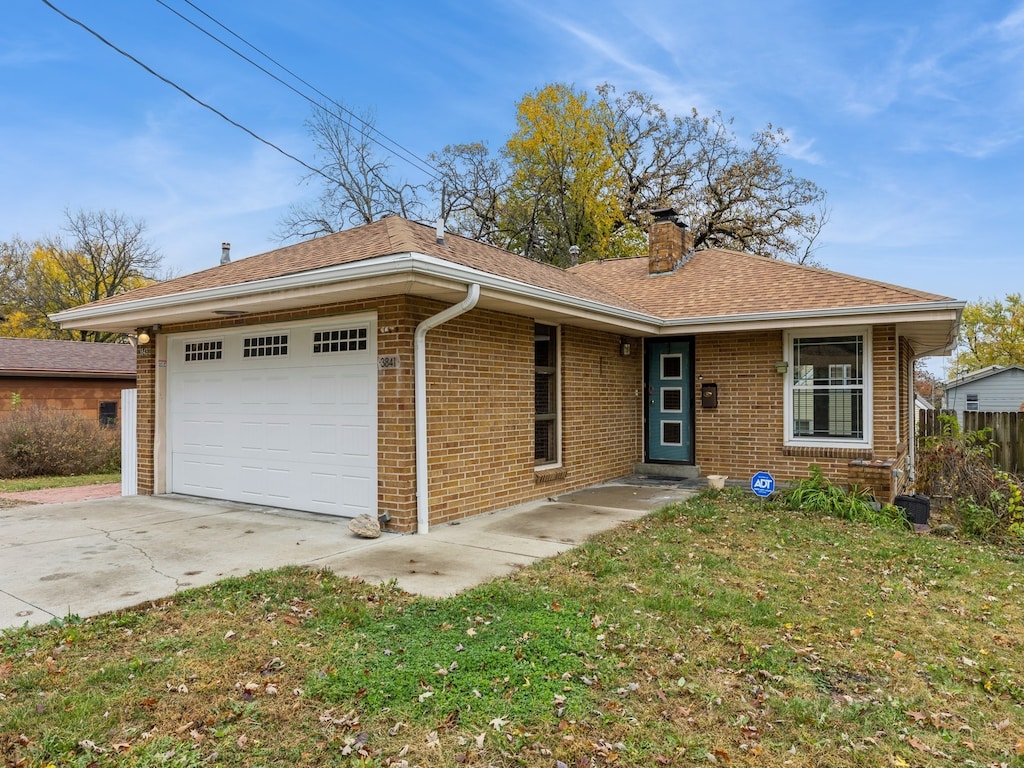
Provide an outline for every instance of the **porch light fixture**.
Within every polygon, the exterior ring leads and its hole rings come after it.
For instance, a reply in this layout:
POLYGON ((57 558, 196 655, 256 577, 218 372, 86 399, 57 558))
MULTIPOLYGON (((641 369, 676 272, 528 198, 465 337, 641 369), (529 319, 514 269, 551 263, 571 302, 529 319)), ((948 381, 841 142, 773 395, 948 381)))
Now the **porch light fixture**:
POLYGON ((152 337, 151 334, 161 330, 161 325, 155 324, 148 329, 148 331, 145 329, 140 330, 137 334, 137 342, 144 345, 149 343, 152 337))
POLYGON ((782 360, 776 362, 775 365, 776 372, 781 375, 786 373, 788 370, 788 361, 782 360))
POLYGON ((620 337, 620 355, 623 357, 630 357, 632 353, 632 340, 626 337, 620 337))

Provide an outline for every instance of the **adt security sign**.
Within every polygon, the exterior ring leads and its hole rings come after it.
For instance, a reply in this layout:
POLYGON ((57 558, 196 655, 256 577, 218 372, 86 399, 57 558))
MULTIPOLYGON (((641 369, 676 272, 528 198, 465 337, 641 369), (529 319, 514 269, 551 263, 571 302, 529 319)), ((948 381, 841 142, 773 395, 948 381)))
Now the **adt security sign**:
POLYGON ((751 482, 751 489, 758 497, 768 497, 774 492, 775 486, 775 482, 773 476, 767 472, 761 471, 753 475, 751 482))

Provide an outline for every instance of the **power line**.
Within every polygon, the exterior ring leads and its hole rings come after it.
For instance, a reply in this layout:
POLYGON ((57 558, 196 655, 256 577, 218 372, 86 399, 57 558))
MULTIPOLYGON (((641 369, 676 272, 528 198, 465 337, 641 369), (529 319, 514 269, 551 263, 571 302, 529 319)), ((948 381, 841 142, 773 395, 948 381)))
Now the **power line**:
MULTIPOLYGON (((201 8, 190 0, 181 0, 186 4, 262 57, 333 105, 363 126, 363 134, 380 147, 439 181, 441 172, 430 163, 397 141, 391 138, 356 113, 326 94, 201 8), (387 146, 377 139, 371 134, 377 134, 391 146, 387 146)), ((316 106, 323 106, 310 97, 268 70, 188 18, 162 0, 154 0, 159 4, 195 28, 292 91, 316 106)))
MULTIPOLYGON (((396 156, 437 181, 441 173, 428 162, 382 132, 374 126, 296 74, 189 0, 182 0, 188 5, 280 69, 316 93, 363 126, 361 133, 368 139, 385 151, 396 156), (377 134, 391 146, 386 145, 372 134, 377 134)), ((310 103, 322 109, 322 105, 308 95, 270 71, 246 55, 167 4, 164 0, 154 0, 160 5, 180 19, 310 103)), ((347 122, 341 115, 333 113, 338 119, 347 122)))
POLYGON ((118 53, 127 58, 163 82, 172 87, 194 102, 212 112, 217 116, 288 158, 298 163, 311 172, 335 184, 342 184, 338 180, 333 178, 319 169, 314 167, 240 123, 234 120, 216 108, 200 99, 180 85, 157 72, 137 58, 108 40, 99 33, 81 21, 71 16, 56 6, 49 0, 40 0, 48 7, 72 23, 78 26, 118 53))

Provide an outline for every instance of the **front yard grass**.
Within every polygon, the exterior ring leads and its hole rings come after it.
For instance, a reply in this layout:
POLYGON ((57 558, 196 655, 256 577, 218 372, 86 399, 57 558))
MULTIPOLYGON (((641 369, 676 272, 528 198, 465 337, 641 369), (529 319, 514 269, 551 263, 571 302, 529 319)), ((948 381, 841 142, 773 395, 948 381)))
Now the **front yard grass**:
POLYGON ((121 473, 117 472, 66 476, 46 476, 22 478, 0 479, 0 493, 12 493, 54 488, 74 487, 86 485, 117 483, 121 482, 121 473))
POLYGON ((728 491, 707 493, 596 537, 582 547, 456 597, 442 600, 412 597, 388 584, 363 584, 320 571, 284 569, 228 580, 129 611, 4 633, 0 639, 0 755, 8 766, 545 766, 963 766, 1024 766, 1024 555, 994 547, 809 516, 728 491))

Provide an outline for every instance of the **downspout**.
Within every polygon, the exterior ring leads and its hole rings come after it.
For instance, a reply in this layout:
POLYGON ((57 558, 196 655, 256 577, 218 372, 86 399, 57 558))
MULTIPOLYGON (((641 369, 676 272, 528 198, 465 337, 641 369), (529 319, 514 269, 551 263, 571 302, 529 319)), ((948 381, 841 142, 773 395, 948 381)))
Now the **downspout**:
POLYGON ((426 335, 430 330, 473 309, 479 300, 480 284, 474 283, 467 286, 467 295, 464 300, 423 321, 417 326, 414 336, 415 433, 416 470, 417 534, 427 534, 429 529, 428 465, 427 444, 426 335))
POLYGON ((916 462, 918 427, 918 422, 916 408, 916 400, 915 377, 916 363, 920 358, 916 356, 911 356, 910 361, 909 391, 907 395, 909 400, 908 409, 908 418, 910 422, 908 432, 908 455, 908 475, 906 489, 916 491, 916 462))

